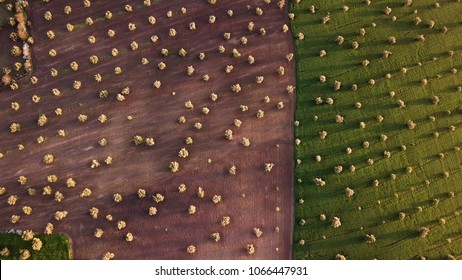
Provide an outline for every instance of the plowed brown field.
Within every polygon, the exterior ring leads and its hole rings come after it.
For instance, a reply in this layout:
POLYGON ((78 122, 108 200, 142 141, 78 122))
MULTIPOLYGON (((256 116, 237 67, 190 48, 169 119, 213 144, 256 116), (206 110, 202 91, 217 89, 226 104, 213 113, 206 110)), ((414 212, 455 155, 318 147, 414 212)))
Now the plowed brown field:
POLYGON ((20 82, 18 91, 4 90, 0 92, 0 153, 0 187, 6 187, 6 193, 0 197, 0 230, 19 228, 43 232, 47 223, 53 223, 55 232, 66 233, 72 240, 74 259, 100 259, 105 252, 113 252, 116 259, 287 259, 291 258, 293 216, 293 120, 295 93, 289 94, 285 87, 295 84, 295 60, 287 61, 286 55, 293 52, 292 32, 282 32, 282 26, 287 23, 287 7, 280 9, 275 1, 219 1, 215 6, 203 1, 154 1, 150 7, 144 6, 142 1, 91 1, 91 6, 85 9, 81 0, 71 1, 30 1, 31 33, 35 40, 33 47, 34 76, 40 81, 33 86, 26 77, 20 82), (154 138, 155 146, 135 145, 132 138, 136 135, 154 138), (61 210, 69 211, 67 217, 58 222, 52 215, 61 210), (118 101, 115 96, 128 86, 130 90, 124 101, 118 101), (43 127, 37 124, 38 116, 46 114, 48 121, 43 127), (171 161, 179 162, 179 171, 174 173, 168 168, 171 161), (14 133, 10 132, 11 123, 21 123, 21 131, 14 133), (158 192, 166 198, 158 204, 150 197, 158 192), (54 156, 53 164, 45 164, 42 159, 47 153, 54 156), (98 219, 93 219, 89 213, 91 206, 99 209, 98 219), (56 190, 65 195, 61 203, 53 200, 56 190), (7 198, 17 194, 18 200, 15 205, 7 205, 7 198), (186 148, 190 154, 187 158, 177 157, 181 148, 186 148), (45 186, 52 186, 52 196, 41 195, 45 186), (20 210, 27 205, 34 209, 28 217, 20 210), (233 130, 233 140, 225 140, 225 129, 233 130), (67 178, 73 178, 77 185, 71 189, 66 186, 67 178), (92 190, 90 197, 79 197, 85 187, 92 190), (224 227, 220 223, 223 216, 230 216, 230 224, 224 227), (9 219, 14 214, 22 216, 18 223, 12 224, 9 219), (141 188, 146 190, 146 198, 138 198, 136 191, 141 188), (240 84, 242 90, 237 94, 230 89, 233 84, 240 84), (104 230, 103 236, 97 239, 93 234, 97 228, 104 230), (254 244, 255 253, 247 254, 246 244, 254 244), (10 109, 12 101, 21 104, 18 112, 10 109), (126 227, 120 230, 116 226, 118 220, 126 221, 126 227), (188 254, 186 248, 193 244, 197 249, 194 254, 188 254), (157 208, 157 214, 151 217, 147 210, 152 206, 157 208), (205 198, 199 198, 196 193, 199 187, 205 191, 205 198), (93 54, 99 57, 95 66, 88 61, 93 54), (78 71, 72 71, 69 65, 74 61, 79 64, 78 71), (102 138, 107 138, 108 146, 102 147, 97 143, 102 138), (130 231, 135 239, 128 243, 124 236, 130 231), (218 231, 222 239, 216 242, 210 236, 218 231), (101 90, 108 90, 108 98, 98 98, 101 90), (221 195, 221 203, 212 203, 213 195, 221 195), (275 164, 270 173, 265 171, 265 163, 275 164), (44 19, 46 10, 53 14, 51 22, 44 19), (194 66, 195 72, 190 77, 187 73, 187 66, 194 66), (63 12, 66 4, 73 8, 69 16, 63 12), (80 113, 88 116, 87 122, 78 122, 80 113), (57 175, 57 182, 46 181, 48 175, 57 175), (56 36, 52 41, 47 36, 48 30, 53 30, 56 36), (27 182, 22 186, 18 181, 19 176, 26 176, 27 182), (81 81, 81 89, 73 89, 73 81, 81 81), (240 143, 243 137, 250 139, 250 147, 240 143), (185 184, 187 189, 183 194, 178 191, 179 184, 185 184), (124 198, 118 203, 113 200, 115 192, 124 198), (196 213, 188 214, 189 205, 196 205, 196 213), (248 22, 255 22, 255 31, 248 31, 248 22), (28 188, 37 189, 37 196, 28 195, 28 188), (129 47, 133 40, 140 46, 135 51, 129 47), (66 23, 74 24, 73 32, 66 31, 66 23), (104 113, 108 119, 104 124, 97 120, 104 113), (105 11, 112 11, 113 19, 105 19, 105 11), (265 76, 261 85, 255 82, 256 76, 265 76), (39 103, 32 102, 33 94, 42 97, 39 103), (257 238, 253 228, 259 228, 264 233, 257 238), (92 160, 97 160, 101 166, 91 169, 92 160), (236 165, 236 175, 230 175, 228 169, 236 165), (108 29, 116 31, 113 39, 107 36, 108 29), (84 23, 89 16, 95 21, 91 26, 84 23), (114 75, 114 67, 121 67, 123 73, 114 75), (52 67, 59 72, 57 78, 50 75, 52 67), (195 108, 185 109, 186 101, 191 101, 195 108), (197 30, 189 30, 189 22, 195 22, 197 30), (157 67, 161 61, 168 66, 163 71, 157 67), (232 73, 225 73, 226 65, 233 65, 232 73), (264 110, 264 118, 257 118, 257 110, 264 110), (110 166, 103 161, 109 156, 114 159, 110 166), (118 57, 110 55, 113 48, 119 49, 118 57), (178 53, 183 47, 188 54, 182 58, 178 53), (278 66, 284 67, 285 75, 278 75, 278 66), (251 66, 247 60, 250 54, 256 59, 251 66), (124 10, 126 3, 133 7, 132 13, 124 10), (40 144, 35 140, 42 135, 47 140, 40 144), (157 19, 153 26, 148 21, 149 15, 157 19), (95 82, 94 75, 100 73, 102 82, 95 82), (62 108, 62 116, 55 115, 55 108, 62 108), (52 89, 59 89, 61 96, 52 95, 52 89), (171 28, 176 30, 176 37, 168 36, 171 28), (58 53, 54 58, 48 54, 52 48, 58 53), (211 92, 219 96, 215 102, 210 99, 211 92), (243 122, 238 128, 233 123, 236 118, 243 122), (233 57, 232 52, 235 47, 241 57, 233 57), (215 23, 209 24, 210 15, 217 17, 215 23), (164 47, 170 54, 165 57, 160 53, 164 47), (136 30, 129 31, 129 23, 136 24, 136 30), (95 36, 95 44, 89 43, 88 36, 95 36), (228 41, 223 37, 226 31, 232 34, 228 41), (187 118, 184 124, 177 122, 180 116, 187 118), (65 130, 66 136, 57 136, 58 130, 65 130), (187 137, 194 139, 192 144, 184 144, 187 137), (220 44, 226 49, 222 54, 217 51, 220 44), (159 39, 154 44, 150 38, 156 34, 159 39), (256 12, 257 6, 264 11, 260 17, 256 12), (155 81, 161 81, 160 89, 153 86, 155 81), (105 219, 107 214, 113 215, 113 222, 105 219), (243 36, 248 38, 247 44, 240 43, 243 36), (242 111, 240 105, 248 105, 248 111, 242 111), (149 64, 141 65, 142 58, 149 60, 149 64), (206 56, 203 61, 198 58, 202 51, 206 56), (195 123, 203 124, 201 129, 195 129, 195 123), (18 151, 19 144, 26 146, 24 150, 18 151), (203 75, 209 75, 209 81, 203 81, 203 75), (278 102, 283 102, 284 108, 278 109, 278 102), (267 34, 261 35, 260 28, 264 28, 267 34), (166 17, 169 10, 174 16, 166 17), (205 106, 210 112, 204 115, 205 106), (186 7, 186 14, 179 10, 186 7))

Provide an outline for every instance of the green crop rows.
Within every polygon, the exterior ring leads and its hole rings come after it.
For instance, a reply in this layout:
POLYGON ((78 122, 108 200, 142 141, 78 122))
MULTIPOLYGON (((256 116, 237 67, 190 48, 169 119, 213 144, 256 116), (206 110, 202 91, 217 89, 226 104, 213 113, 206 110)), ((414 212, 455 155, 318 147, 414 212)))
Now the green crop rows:
POLYGON ((297 92, 296 129, 295 212, 294 259, 332 259, 336 258, 359 259, 443 259, 462 258, 462 188, 462 151, 462 32, 462 3, 454 0, 436 1, 418 0, 406 8, 403 1, 363 1, 305 0, 298 3, 291 1, 290 8, 295 17, 292 23, 297 55, 297 92), (339 218, 341 225, 334 228, 334 217, 339 218), (309 11, 312 4, 316 12, 309 11), (302 32, 305 38, 297 38, 302 32))

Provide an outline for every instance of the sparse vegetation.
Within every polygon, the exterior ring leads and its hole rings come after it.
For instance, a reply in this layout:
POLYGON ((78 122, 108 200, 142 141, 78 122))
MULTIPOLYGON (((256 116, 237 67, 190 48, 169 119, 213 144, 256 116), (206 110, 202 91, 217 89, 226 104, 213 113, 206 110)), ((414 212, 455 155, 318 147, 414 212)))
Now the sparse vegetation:
MULTIPOLYGON (((2 74, 2 91, 16 90, 16 94, 5 94, 4 127, 6 135, 1 138, 0 169, 6 172, 2 190, 6 223, 15 228, 30 225, 51 236, 55 232, 72 232, 73 244, 81 257, 110 259, 123 258, 137 253, 140 247, 145 245, 146 234, 139 234, 139 224, 147 225, 146 232, 158 226, 167 232, 165 244, 158 244, 160 239, 152 239, 156 246, 171 246, 176 234, 165 215, 170 215, 174 204, 182 213, 179 222, 189 219, 194 227, 185 226, 185 231, 195 235, 212 223, 224 231, 214 229, 208 232, 214 242, 231 240, 245 225, 238 219, 230 226, 233 211, 254 202, 256 211, 264 210, 273 196, 287 198, 290 184, 287 151, 291 142, 282 137, 289 129, 289 120, 295 91, 293 54, 289 45, 292 34, 286 21, 288 1, 264 1, 257 6, 248 6, 248 13, 239 8, 227 7, 223 1, 209 1, 212 9, 205 14, 203 19, 197 18, 195 5, 209 5, 206 1, 195 3, 152 2, 148 0, 118 5, 88 0, 72 3, 46 0, 17 2, 32 7, 30 14, 16 15, 6 20, 18 25, 10 35, 11 42, 0 56, 1 67, 4 54, 14 62, 2 74), (252 172, 260 172, 265 178, 256 183, 250 177, 252 172), (213 186, 210 178, 231 180, 213 186), (278 180, 279 187, 267 183, 282 175, 284 180, 278 180), (132 222, 133 214, 140 212, 140 222, 132 222), (219 215, 207 220, 211 208, 219 215), (194 86, 196 82, 208 85, 201 89, 194 86), (132 174, 134 181, 120 180, 132 174), (132 250, 120 250, 121 246, 131 246, 132 250), (205 227, 196 229, 195 225, 203 223, 205 227), (105 246, 115 240, 120 244, 105 246), (96 241, 99 245, 87 250, 96 241), (77 220, 80 228, 74 229, 77 220)), ((263 218, 245 230, 251 238, 260 237, 260 241, 250 240, 236 244, 227 242, 213 245, 228 249, 235 245, 242 254, 245 243, 273 241, 287 237, 287 218, 277 225, 273 219, 263 218)), ((35 246, 21 248, 22 259, 32 258, 47 248, 47 240, 36 235, 35 246)), ((286 215, 289 210, 279 202, 263 215, 286 215)), ((10 256, 21 252, 9 246, 2 254, 10 256)), ((161 250, 149 250, 146 256, 155 257, 161 250)), ((304 31, 298 37, 308 42, 308 32, 304 31)), ((202 245, 190 240, 195 251, 202 245)), ((262 249, 257 256, 264 257, 267 251, 262 249)), ((345 35, 345 47, 352 41, 345 35)), ((295 20, 295 14, 290 13, 288 18, 295 20)), ((336 54, 330 49, 327 58, 336 54)), ((438 93, 443 104, 445 95, 438 93)), ((350 82, 343 79, 344 87, 350 82)))
POLYGON ((294 14, 292 25, 297 55, 297 108, 295 119, 300 121, 295 127, 295 157, 297 161, 295 169, 295 197, 303 199, 304 203, 295 205, 296 221, 305 221, 295 224, 294 259, 411 259, 421 255, 431 259, 442 259, 455 252, 460 255, 462 247, 452 244, 449 252, 446 241, 448 235, 456 235, 456 227, 448 227, 447 217, 455 217, 456 207, 450 204, 442 194, 452 191, 451 182, 460 182, 459 162, 453 148, 461 145, 451 134, 455 133, 460 137, 454 112, 460 105, 456 93, 460 83, 458 66, 462 62, 456 51, 457 41, 448 35, 454 30, 448 27, 456 23, 451 17, 461 11, 456 1, 438 4, 430 1, 402 1, 398 4, 388 1, 359 1, 347 5, 334 1, 294 1, 290 6, 290 13, 294 14), (392 244, 400 250, 388 250, 386 244, 392 244), (417 57, 414 51, 417 47, 421 50, 417 57), (321 214, 320 219, 309 218, 321 214), (302 245, 299 240, 307 241, 302 245))

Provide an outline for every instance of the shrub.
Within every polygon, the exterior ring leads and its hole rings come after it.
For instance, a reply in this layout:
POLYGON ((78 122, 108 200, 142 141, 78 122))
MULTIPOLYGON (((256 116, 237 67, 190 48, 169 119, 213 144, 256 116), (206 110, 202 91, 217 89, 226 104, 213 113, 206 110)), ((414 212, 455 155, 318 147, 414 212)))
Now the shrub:
POLYGON ((54 215, 54 218, 59 221, 60 220, 61 220, 67 216, 68 215, 68 211, 56 211, 54 215))
POLYGON ((196 194, 198 198, 204 198, 205 196, 205 191, 202 189, 204 188, 198 187, 196 194))
POLYGON ((19 222, 20 218, 20 216, 18 215, 12 215, 10 219, 10 222, 13 224, 15 224, 19 222))
POLYGON ((401 108, 405 108, 406 106, 404 101, 400 100, 398 100, 397 103, 398 107, 401 108))
POLYGON ((352 44, 352 49, 354 49, 355 50, 359 48, 359 43, 357 41, 353 41, 352 44))
POLYGON ((21 129, 21 124, 17 123, 12 123, 10 126, 10 132, 13 133, 19 132, 21 129))
POLYGON ((215 204, 217 204, 221 202, 222 197, 219 195, 214 195, 212 198, 212 202, 215 204))
POLYGON ((135 144, 135 145, 139 145, 143 143, 144 142, 144 138, 142 136, 138 135, 137 135, 135 136, 134 136, 133 140, 135 144))
POLYGON ((420 238, 424 238, 427 237, 430 231, 431 230, 427 227, 422 227, 418 229, 418 233, 420 238))
POLYGON ((376 242, 376 236, 375 238, 374 234, 367 234, 365 237, 365 242, 369 244, 376 242))
POLYGON ((187 188, 185 184, 183 184, 183 183, 179 185, 178 190, 179 193, 183 193, 186 192, 187 188))
POLYGON ((261 236, 263 233, 260 228, 253 228, 253 231, 256 237, 261 237, 261 236))
POLYGON ((45 228, 44 233, 45 234, 52 234, 53 232, 54 227, 53 224, 49 223, 48 222, 45 228))
POLYGON ((154 43, 156 43, 158 41, 159 37, 156 35, 154 35, 150 37, 151 41, 154 43))
POLYGON ((342 224, 340 218, 338 217, 333 217, 331 221, 331 227, 335 228, 339 228, 342 224))
POLYGON ((255 248, 253 244, 247 244, 246 246, 246 250, 249 255, 254 254, 255 252, 255 248))
POLYGON ((145 142, 147 146, 154 146, 155 144, 154 138, 148 137, 146 139, 145 137, 145 142))
POLYGON ((252 65, 253 64, 255 63, 255 58, 251 55, 249 55, 247 59, 248 63, 252 65))
POLYGON ((192 245, 190 245, 186 248, 188 249, 186 249, 188 254, 192 254, 196 253, 197 249, 196 246, 192 245))
POLYGON ((178 154, 178 157, 183 158, 185 158, 189 156, 189 153, 187 149, 185 148, 181 148, 178 154))
POLYGON ((348 197, 352 197, 354 194, 355 193, 353 189, 347 187, 345 190, 345 195, 348 197))
POLYGON ((90 166, 92 169, 97 168, 101 165, 100 164, 98 160, 94 159, 93 159, 90 166))
POLYGON ((58 178, 56 175, 52 174, 53 175, 48 175, 47 177, 47 181, 51 183, 57 182, 58 178))
POLYGON ((113 196, 113 200, 118 203, 122 201, 123 198, 121 194, 117 193, 116 192, 113 196))
POLYGON ((128 242, 132 242, 134 238, 133 234, 129 232, 125 235, 125 240, 128 242))
POLYGON ((92 192, 89 188, 85 188, 80 194, 81 199, 82 198, 85 197, 89 197, 92 193, 92 192))
POLYGON ((28 180, 27 177, 21 175, 21 176, 18 177, 18 182, 21 184, 19 185, 24 185, 26 184, 28 180))
POLYGON ((241 84, 235 84, 231 86, 231 90, 236 93, 239 93, 242 89, 240 85, 241 84))
POLYGON ((62 109, 60 108, 56 108, 55 110, 55 114, 58 116, 62 115, 62 109))
POLYGON ((163 84, 158 80, 156 80, 153 84, 154 87, 157 88, 161 88, 159 87, 163 84))
POLYGON ((157 194, 152 196, 153 200, 157 203, 163 202, 165 198, 162 194, 158 193, 157 194))
POLYGON ((12 195, 8 197, 7 201, 8 205, 12 205, 11 206, 15 205, 18 199, 18 196, 16 195, 12 195))
POLYGON ((98 142, 100 146, 104 147, 105 146, 106 146, 108 142, 106 138, 101 138, 98 142))
POLYGON ((231 175, 236 175, 236 171, 237 169, 235 165, 233 165, 229 168, 228 173, 231 175))
POLYGON ((48 32, 46 33, 48 38, 51 40, 55 38, 55 34, 52 30, 48 30, 50 31, 46 31, 48 32))
POLYGON ((89 209, 89 213, 90 215, 93 219, 97 219, 99 211, 99 209, 95 207, 93 207, 89 209))
POLYGON ((43 158, 43 162, 46 164, 50 164, 54 162, 54 156, 50 154, 46 154, 43 158))
POLYGON ((274 166, 274 163, 265 163, 264 168, 265 172, 271 172, 274 166))
POLYGON ((43 188, 42 195, 50 195, 52 194, 52 190, 51 186, 46 186, 43 188))
POLYGON ((384 50, 383 53, 382 57, 385 59, 386 59, 393 53, 387 50, 384 50))
POLYGON ((101 238, 103 236, 104 232, 102 229, 98 228, 97 228, 94 233, 94 236, 97 238, 101 238))
POLYGON ((411 120, 408 120, 406 124, 409 130, 410 128, 411 130, 416 128, 417 125, 411 120))
POLYGON ((141 188, 137 190, 137 195, 139 198, 143 198, 146 197, 146 191, 145 189, 141 189, 141 188))
POLYGON ((57 191, 56 190, 54 197, 55 201, 60 202, 64 199, 64 196, 61 192, 57 191))
POLYGON ((215 23, 216 19, 217 18, 213 15, 210 15, 209 18, 209 20, 208 20, 210 24, 211 24, 215 23))
POLYGON ((190 205, 188 208, 188 214, 189 214, 191 215, 196 213, 197 209, 197 207, 193 205, 190 205))
POLYGON ((255 83, 259 84, 263 83, 263 82, 265 78, 266 77, 261 76, 257 76, 256 78, 255 76, 255 83))
POLYGON ((119 220, 117 223, 117 228, 120 230, 126 227, 126 222, 122 220, 119 220))
POLYGON ((22 240, 27 241, 29 241, 33 239, 34 238, 34 234, 32 230, 25 230, 23 231, 21 236, 22 240))
POLYGON ((326 185, 326 181, 325 181, 320 178, 314 178, 313 181, 316 186, 321 186, 321 187, 326 185))
POLYGON ((231 218, 228 216, 223 216, 221 220, 220 221, 220 225, 223 227, 228 226, 230 224, 231 218))
POLYGON ((139 46, 137 42, 136 41, 132 41, 130 45, 130 47, 133 51, 137 50, 139 46))
POLYGON ((212 240, 214 240, 216 242, 220 241, 221 237, 219 232, 214 232, 216 233, 212 233, 211 236, 212 240))
POLYGON ((181 124, 187 123, 186 122, 186 117, 184 116, 180 116, 178 119, 178 123, 181 124))
POLYGON ((148 214, 151 216, 153 216, 157 214, 157 208, 155 207, 150 207, 148 210, 148 214))
POLYGON ((42 241, 38 238, 33 238, 32 247, 33 250, 37 251, 41 250, 41 249, 43 245, 42 241))
POLYGON ((194 128, 199 130, 202 129, 203 125, 199 122, 197 122, 194 124, 194 128))
POLYGON ((211 110, 207 107, 203 107, 202 109, 202 113, 206 115, 208 115, 210 111, 211 110))
POLYGON ((137 26, 136 28, 136 24, 132 23, 130 23, 128 24, 128 28, 131 32, 132 31, 136 30, 137 26))
POLYGON ((159 62, 158 67, 161 71, 162 70, 166 69, 167 66, 166 65, 164 62, 159 62))
POLYGON ((19 259, 22 260, 26 260, 30 258, 31 254, 29 250, 25 249, 20 249, 19 252, 20 254, 19 259))
POLYGON ((244 147, 249 147, 250 145, 251 144, 249 139, 245 137, 242 137, 242 138, 241 142, 244 147))
POLYGON ((256 117, 259 118, 263 118, 265 113, 264 112, 264 111, 259 109, 257 112, 256 117))
POLYGON ((106 252, 102 257, 102 260, 110 260, 114 258, 115 256, 115 254, 110 252, 106 252))

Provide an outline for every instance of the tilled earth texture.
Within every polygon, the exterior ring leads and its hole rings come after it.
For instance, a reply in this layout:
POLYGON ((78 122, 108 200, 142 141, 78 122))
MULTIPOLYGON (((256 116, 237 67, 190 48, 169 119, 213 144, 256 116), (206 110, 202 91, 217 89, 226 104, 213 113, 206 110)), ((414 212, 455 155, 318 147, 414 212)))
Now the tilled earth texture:
POLYGON ((54 232, 68 235, 72 243, 74 259, 101 259, 108 251, 116 259, 291 259, 293 216, 293 128, 295 69, 291 32, 282 27, 288 23, 287 6, 279 7, 277 1, 219 1, 211 5, 206 0, 186 1, 140 1, 73 1, 29 1, 29 15, 34 69, 31 76, 18 80, 18 90, 5 89, 0 92, 1 123, 0 140, 0 187, 6 188, 0 198, 0 230, 27 229, 43 233, 48 222, 53 224, 54 232), (29 216, 23 210, 24 205, 33 208, 29 216), (15 224, 11 222, 12 215, 21 216, 15 224))

